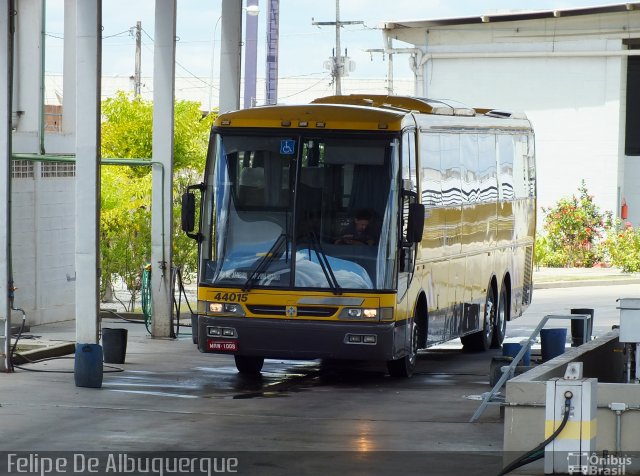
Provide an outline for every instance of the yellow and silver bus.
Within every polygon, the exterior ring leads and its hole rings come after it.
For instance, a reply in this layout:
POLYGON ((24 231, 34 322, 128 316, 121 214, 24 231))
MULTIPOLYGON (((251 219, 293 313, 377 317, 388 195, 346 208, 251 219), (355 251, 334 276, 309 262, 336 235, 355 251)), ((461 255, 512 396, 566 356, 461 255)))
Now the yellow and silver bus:
POLYGON ((418 350, 458 338, 469 349, 482 351, 502 345, 507 321, 521 315, 531 301, 536 192, 533 130, 525 115, 495 110, 470 108, 454 102, 395 96, 353 95, 320 98, 307 105, 258 107, 219 115, 212 129, 204 181, 183 195, 183 229, 198 241, 200 259, 198 289, 197 343, 199 351, 233 355, 239 373, 260 373, 265 358, 292 359, 337 359, 386 361, 391 376, 408 377, 413 373, 418 350), (196 214, 196 189, 202 194, 196 214))

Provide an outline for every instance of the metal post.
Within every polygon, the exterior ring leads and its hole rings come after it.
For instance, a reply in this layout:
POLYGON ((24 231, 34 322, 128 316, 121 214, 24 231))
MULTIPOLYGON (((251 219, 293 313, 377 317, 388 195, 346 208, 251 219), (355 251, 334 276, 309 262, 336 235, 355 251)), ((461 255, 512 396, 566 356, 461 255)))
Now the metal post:
POLYGON ((134 93, 136 97, 141 95, 141 29, 141 21, 137 21, 136 26, 136 35, 135 39, 136 43, 135 58, 134 87, 134 93))
POLYGON ((0 7, 0 63, 3 67, 5 78, 0 84, 0 113, 4 119, 0 128, 0 155, 2 159, 3 166, 0 170, 0 210, 0 371, 9 370, 11 366, 10 359, 11 330, 10 307, 8 293, 9 282, 11 278, 10 225, 11 200, 10 184, 11 170, 11 144, 13 56, 13 18, 12 13, 15 7, 14 0, 10 0, 0 7))
POLYGON ((336 95, 342 95, 341 84, 341 78, 342 74, 341 67, 341 56, 340 33, 341 24, 340 21, 340 13, 339 0, 336 0, 336 47, 335 58, 334 71, 335 91, 336 95))
POLYGON ((246 0, 246 11, 245 22, 246 26, 245 39, 245 69, 244 92, 244 108, 250 108, 256 106, 257 54, 258 13, 259 0, 246 0))
POLYGON ((172 263, 172 205, 173 148, 174 107, 175 87, 174 81, 175 65, 176 0, 155 0, 155 21, 153 95, 154 108, 153 113, 153 136, 152 140, 153 160, 162 164, 161 166, 155 164, 152 168, 152 236, 151 259, 152 271, 151 276, 153 309, 152 318, 152 337, 168 337, 172 334, 170 322, 172 310, 171 301, 170 271, 172 263))
POLYGON ((273 105, 277 103, 278 69, 278 54, 279 20, 279 0, 268 0, 267 21, 267 46, 266 69, 266 89, 265 104, 269 105, 273 105))

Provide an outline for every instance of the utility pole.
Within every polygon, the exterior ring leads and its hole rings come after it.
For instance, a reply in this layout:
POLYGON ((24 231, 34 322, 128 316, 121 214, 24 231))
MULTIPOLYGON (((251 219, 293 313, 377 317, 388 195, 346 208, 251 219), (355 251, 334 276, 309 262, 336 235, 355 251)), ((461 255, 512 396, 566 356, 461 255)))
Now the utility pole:
POLYGON ((341 56, 340 33, 340 28, 345 25, 365 24, 363 21, 340 21, 340 6, 339 4, 340 0, 336 0, 336 22, 312 22, 312 25, 321 26, 331 26, 335 25, 336 31, 336 45, 333 60, 332 76, 334 78, 336 95, 342 95, 341 86, 341 79, 344 74, 344 57, 341 56))
POLYGON ((140 96, 141 92, 141 29, 141 21, 137 21, 136 26, 136 41, 135 62, 134 85, 134 89, 135 97, 140 96))

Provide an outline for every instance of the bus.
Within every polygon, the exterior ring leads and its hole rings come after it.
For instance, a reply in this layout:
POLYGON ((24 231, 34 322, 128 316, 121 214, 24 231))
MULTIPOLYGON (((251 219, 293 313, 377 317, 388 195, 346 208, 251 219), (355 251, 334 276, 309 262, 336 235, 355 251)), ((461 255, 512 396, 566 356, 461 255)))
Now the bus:
POLYGON ((260 374, 265 358, 385 361, 391 377, 410 377, 414 371, 418 350, 458 338, 467 350, 482 351, 502 345, 507 322, 521 315, 532 299, 532 264, 536 216, 536 190, 533 130, 525 115, 484 108, 471 108, 453 101, 382 95, 350 95, 319 98, 306 105, 276 105, 221 113, 212 128, 203 183, 190 186, 182 198, 182 229, 199 243, 198 302, 194 339, 200 352, 232 354, 239 373, 260 374))

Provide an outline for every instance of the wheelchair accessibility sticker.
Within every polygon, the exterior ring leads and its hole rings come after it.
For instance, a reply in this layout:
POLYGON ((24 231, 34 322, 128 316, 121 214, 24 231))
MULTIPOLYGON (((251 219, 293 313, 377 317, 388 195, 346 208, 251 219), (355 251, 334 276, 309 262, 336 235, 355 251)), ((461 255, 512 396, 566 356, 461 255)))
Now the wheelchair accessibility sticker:
POLYGON ((295 152, 295 142, 294 140, 286 139, 282 139, 280 145, 280 154, 285 155, 293 155, 295 152))

